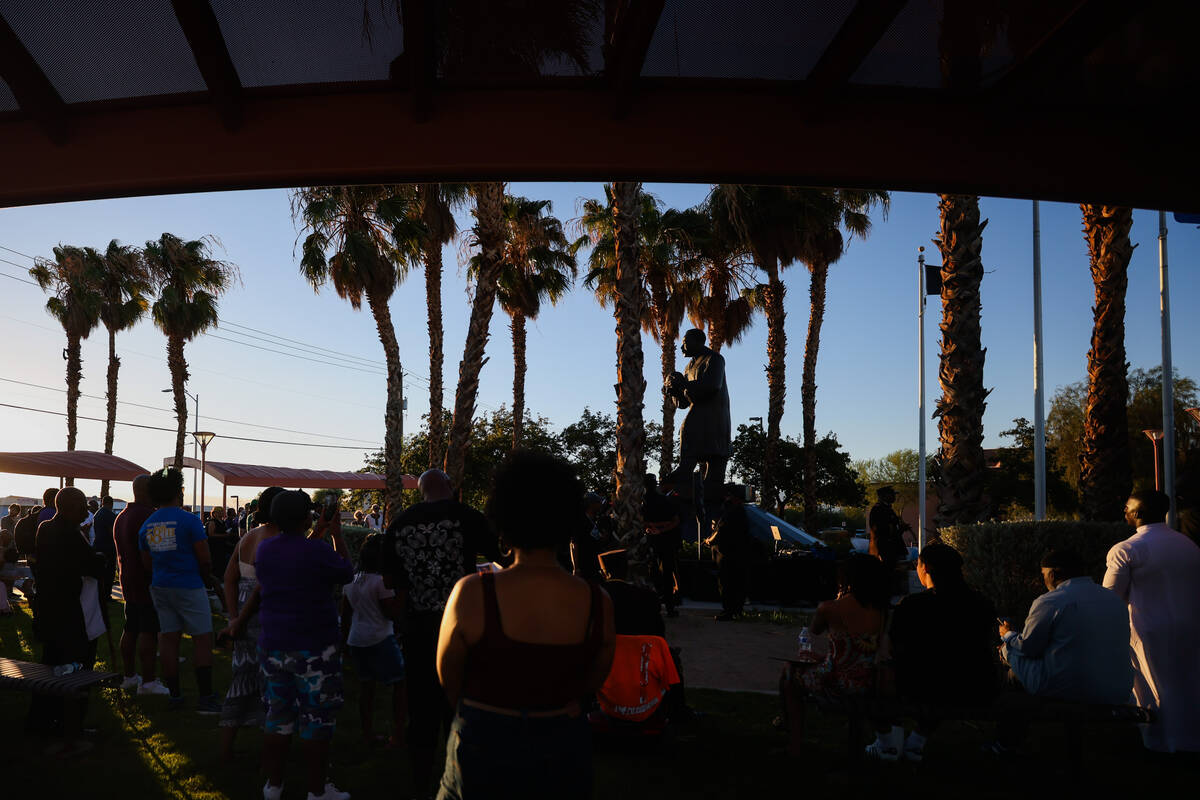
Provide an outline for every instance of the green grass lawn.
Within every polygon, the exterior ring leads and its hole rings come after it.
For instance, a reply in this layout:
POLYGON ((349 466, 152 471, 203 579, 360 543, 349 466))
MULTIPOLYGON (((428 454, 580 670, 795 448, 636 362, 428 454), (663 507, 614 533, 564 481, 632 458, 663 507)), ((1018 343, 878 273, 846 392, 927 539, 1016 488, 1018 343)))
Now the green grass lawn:
MULTIPOLYGON (((809 755, 797 760, 784 755, 784 735, 770 725, 777 712, 774 696, 692 689, 688 702, 702 714, 695 723, 675 732, 659 746, 596 753, 596 797, 622 800, 680 798, 844 798, 865 795, 1005 798, 1050 790, 1063 776, 1053 768, 1063 733, 1053 724, 1034 731, 1026 757, 1013 764, 1002 764, 978 751, 993 736, 990 726, 946 725, 930 743, 925 765, 863 765, 850 769, 845 756, 845 721, 809 714, 809 755)), ((257 798, 263 781, 256 768, 261 734, 250 729, 240 733, 238 761, 228 765, 219 762, 217 720, 190 712, 169 712, 162 697, 123 698, 117 690, 103 690, 92 702, 86 724, 95 729, 96 750, 77 761, 61 762, 42 756, 46 741, 22 733, 28 695, 0 693, 0 716, 6 732, 0 749, 3 797, 89 798, 257 798)), ((1090 732, 1085 769, 1105 796, 1143 793, 1149 784, 1162 796, 1193 794, 1196 774, 1180 763, 1145 763, 1135 730, 1090 732)), ((403 753, 362 747, 358 733, 356 682, 348 675, 346 705, 340 715, 330 777, 357 798, 408 798, 409 772, 403 753)), ((0 655, 31 659, 29 619, 22 605, 15 616, 0 621, 0 655)), ((286 783, 285 798, 303 798, 303 765, 296 747, 286 783)), ((228 678, 229 656, 221 652, 216 662, 217 689, 222 692, 228 678)), ((194 701, 195 692, 188 663, 183 665, 184 688, 194 701)), ((384 703, 380 702, 376 730, 386 730, 384 703)), ((102 637, 99 658, 108 664, 109 651, 102 637)), ((113 604, 114 618, 120 620, 119 604, 113 604)), ((183 649, 190 659, 190 642, 183 649)))

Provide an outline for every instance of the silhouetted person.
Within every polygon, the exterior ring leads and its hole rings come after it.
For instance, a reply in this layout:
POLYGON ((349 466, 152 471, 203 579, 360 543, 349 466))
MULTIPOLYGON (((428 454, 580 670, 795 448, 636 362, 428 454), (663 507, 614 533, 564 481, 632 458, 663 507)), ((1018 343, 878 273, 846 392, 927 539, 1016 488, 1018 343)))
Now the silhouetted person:
POLYGON ((719 621, 729 621, 741 614, 746 597, 749 565, 752 543, 744 505, 744 488, 737 484, 727 484, 722 513, 713 534, 704 542, 713 547, 718 565, 723 612, 714 618, 719 621))
POLYGON ((726 381, 724 357, 705 346, 705 333, 698 329, 690 329, 684 336, 680 351, 690 360, 683 374, 676 372, 670 376, 667 387, 671 399, 677 408, 689 410, 680 428, 680 462, 668 481, 677 488, 691 487, 690 474, 700 465, 703 474, 705 507, 710 515, 714 514, 721 500, 726 465, 731 451, 730 400, 726 381))
POLYGON ((659 492, 655 476, 649 472, 645 477, 645 497, 643 505, 643 518, 646 532, 654 559, 652 563, 654 580, 658 595, 669 617, 677 617, 675 597, 677 574, 677 556, 681 541, 681 526, 679 502, 659 492))

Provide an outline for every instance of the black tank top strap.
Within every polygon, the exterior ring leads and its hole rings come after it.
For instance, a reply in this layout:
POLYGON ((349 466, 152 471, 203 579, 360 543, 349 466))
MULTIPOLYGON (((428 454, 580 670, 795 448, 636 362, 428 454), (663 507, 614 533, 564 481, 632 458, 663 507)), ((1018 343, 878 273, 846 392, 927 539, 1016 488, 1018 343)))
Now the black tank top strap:
POLYGON ((485 571, 481 576, 484 606, 484 629, 482 639, 486 641, 492 641, 496 639, 502 639, 504 636, 501 622, 494 574, 485 571))

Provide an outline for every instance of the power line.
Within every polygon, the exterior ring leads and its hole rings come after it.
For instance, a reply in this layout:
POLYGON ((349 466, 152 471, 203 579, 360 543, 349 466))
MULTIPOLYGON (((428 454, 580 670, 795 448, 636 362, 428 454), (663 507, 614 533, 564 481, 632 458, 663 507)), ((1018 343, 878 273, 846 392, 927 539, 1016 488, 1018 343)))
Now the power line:
MULTIPOLYGON (((346 449, 362 451, 365 447, 307 443, 263 439, 222 435, 219 438, 237 441, 317 448, 332 449, 346 449)), ((0 407, 10 408, 14 409, 64 417, 68 416, 65 412, 61 412, 0 402, 0 407)), ((119 421, 115 421, 117 425, 142 429, 172 433, 177 433, 177 429, 119 421)), ((76 419, 99 422, 107 422, 104 419, 86 416, 76 415, 76 419)))
POLYGON ((330 361, 324 361, 309 355, 298 354, 270 348, 221 336, 210 332, 203 334, 207 337, 229 342, 256 349, 295 358, 313 363, 342 368, 382 377, 386 377, 385 373, 378 371, 330 361))
MULTIPOLYGON (((227 419, 206 415, 203 419, 219 422, 276 431, 336 440, 356 442, 372 446, 380 446, 376 442, 349 437, 323 434, 246 422, 238 420, 227 419)), ((0 381, 45 390, 65 393, 66 389, 38 384, 9 378, 0 377, 0 381)), ((166 413, 175 414, 174 409, 148 405, 124 400, 117 400, 118 404, 166 413)), ((103 396, 81 393, 81 397, 100 400, 108 400, 103 396)))
MULTIPOLYGON (((386 362, 348 354, 335 350, 305 343, 301 341, 277 335, 221 318, 221 324, 254 332, 268 337, 316 351, 323 351, 334 356, 351 358, 377 366, 386 366, 386 362)), ((252 338, 260 338, 247 334, 240 334, 252 338)))
POLYGON ((0 245, 0 249, 4 250, 23 257, 27 258, 31 260, 36 260, 36 258, 27 254, 13 249, 2 245, 0 245))

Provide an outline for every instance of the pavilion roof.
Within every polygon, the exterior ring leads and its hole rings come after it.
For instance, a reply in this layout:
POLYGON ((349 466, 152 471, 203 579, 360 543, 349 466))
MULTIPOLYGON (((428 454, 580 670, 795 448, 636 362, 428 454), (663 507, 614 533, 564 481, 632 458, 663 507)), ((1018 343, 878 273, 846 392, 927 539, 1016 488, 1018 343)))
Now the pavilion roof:
MULTIPOLYGON (((258 487, 279 486, 285 488, 368 490, 381 490, 386 488, 385 476, 378 473, 322 470, 222 462, 208 460, 204 462, 204 472, 227 486, 258 487)), ((417 489, 417 477, 404 475, 404 489, 417 489)), ((182 464, 189 468, 201 468, 201 459, 185 457, 182 464)), ((163 467, 170 466, 175 462, 173 458, 163 458, 163 467)))
POLYGON ((937 0, 409 0, 379 3, 356 0, 162 0, 37 3, 0 1, 0 151, 6 154, 0 206, 185 191, 402 180, 619 179, 788 183, 970 193, 1199 210, 1200 161, 1189 116, 1200 71, 1200 3, 1153 0, 992 0, 986 3, 937 0), (567 6, 588 10, 568 31, 568 14, 537 13, 567 6), (512 44, 546 57, 516 63, 512 44))
POLYGON ((0 453, 0 473, 9 473, 83 479, 131 481, 137 476, 150 471, 128 460, 100 452, 76 450, 55 452, 20 452, 0 453))

